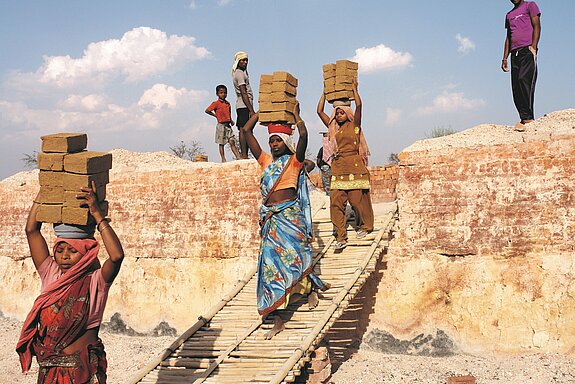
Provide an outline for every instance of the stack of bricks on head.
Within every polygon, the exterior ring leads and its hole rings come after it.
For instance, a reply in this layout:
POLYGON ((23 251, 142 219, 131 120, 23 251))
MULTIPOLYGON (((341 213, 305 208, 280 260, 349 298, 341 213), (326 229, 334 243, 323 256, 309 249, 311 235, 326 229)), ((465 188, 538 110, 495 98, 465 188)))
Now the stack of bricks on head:
POLYGON ((38 156, 38 160, 40 191, 36 201, 40 204, 36 217, 37 221, 49 223, 60 223, 82 225, 90 224, 94 221, 84 201, 75 197, 82 192, 82 187, 90 187, 93 180, 97 190, 96 194, 103 214, 107 216, 108 206, 106 199, 106 185, 109 181, 109 171, 112 166, 112 153, 86 151, 87 143, 87 135, 74 133, 60 133, 42 136, 42 151, 38 156))
POLYGON ((334 64, 327 64, 323 65, 324 91, 326 98, 329 103, 332 103, 337 100, 354 100, 353 87, 354 80, 357 80, 358 63, 347 60, 339 60, 334 64))
POLYGON ((296 101, 297 89, 298 82, 297 78, 286 72, 274 72, 272 75, 266 74, 261 75, 260 79, 259 98, 259 120, 261 124, 280 123, 295 124, 295 119, 293 113, 296 101))

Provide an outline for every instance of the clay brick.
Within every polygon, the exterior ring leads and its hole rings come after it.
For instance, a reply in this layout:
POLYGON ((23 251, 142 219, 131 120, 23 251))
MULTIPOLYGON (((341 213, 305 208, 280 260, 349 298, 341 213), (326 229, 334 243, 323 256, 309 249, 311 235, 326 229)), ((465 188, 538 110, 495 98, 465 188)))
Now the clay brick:
MULTIPOLYGON (((90 215, 88 206, 84 208, 80 207, 71 207, 63 206, 61 220, 63 223, 70 224, 85 225, 93 222, 94 220, 92 216, 90 215)), ((100 207, 105 217, 108 213, 108 205, 107 201, 100 202, 100 207)))
POLYGON ((282 92, 295 96, 297 95, 297 88, 294 86, 286 82, 273 82, 272 85, 272 92, 282 92))
POLYGON ((271 111, 273 107, 274 102, 273 104, 271 101, 268 101, 262 100, 261 96, 258 102, 259 106, 259 110, 260 112, 264 112, 271 111))
POLYGON ((62 187, 63 185, 64 172, 56 172, 40 170, 39 173, 39 182, 40 186, 53 186, 58 187, 56 186, 62 187))
POLYGON ((268 94, 272 92, 273 90, 272 85, 273 87, 273 83, 264 83, 266 84, 261 84, 259 90, 259 94, 268 94))
POLYGON ((336 64, 331 63, 329 64, 324 64, 322 67, 323 74, 324 73, 334 71, 335 71, 336 67, 336 64))
POLYGON ((36 220, 41 222, 50 223, 61 223, 62 205, 56 204, 41 204, 38 209, 36 216, 36 220))
POLYGON ((63 185, 65 190, 81 190, 82 187, 87 187, 91 186, 91 182, 94 181, 97 188, 98 187, 103 186, 109 182, 109 171, 100 173, 85 175, 81 174, 63 173, 63 185))
POLYGON ((49 135, 41 136, 42 142, 42 152, 71 153, 79 152, 85 149, 87 145, 87 134, 71 133, 59 133, 49 135))
POLYGON ((63 204, 64 200, 64 190, 62 186, 57 187, 53 186, 41 186, 39 193, 36 199, 36 201, 42 204, 48 203, 49 204, 63 204))
POLYGON ((351 77, 357 77, 357 71, 343 67, 337 67, 336 70, 336 78, 340 76, 351 77))
POLYGON ((335 84, 348 84, 350 90, 352 89, 352 85, 354 81, 354 80, 358 77, 354 76, 345 75, 335 76, 335 84))
POLYGON ((277 102, 295 101, 295 97, 292 95, 288 94, 284 92, 274 92, 269 94, 269 100, 266 101, 268 101, 276 103, 277 102))
POLYGON ((48 153, 40 152, 38 155, 38 167, 40 170, 59 171, 63 171, 63 161, 65 154, 61 153, 48 153))
POLYGON ((286 122, 291 124, 295 124, 295 119, 292 113, 285 111, 275 111, 271 112, 264 112, 260 113, 259 117, 259 121, 262 123, 286 122))
POLYGON ((283 111, 286 111, 292 113, 293 113, 295 106, 295 102, 291 101, 286 101, 284 102, 272 103, 266 104, 267 109, 263 110, 264 109, 260 110, 264 112, 283 111))
POLYGON ((474 384, 477 382, 476 381, 475 377, 468 375, 466 376, 452 376, 448 378, 447 384, 474 384))
POLYGON ((107 171, 112 168, 112 154, 102 152, 86 151, 78 153, 66 155, 64 158, 64 171, 69 172, 83 174, 94 174, 107 171))
POLYGON ((273 80, 273 76, 269 74, 262 74, 260 77, 260 88, 262 84, 271 84, 273 80))
POLYGON ((294 76, 287 72, 274 72, 272 76, 273 82, 286 82, 294 87, 298 87, 298 79, 294 77, 294 76))
POLYGON ((335 64, 336 65, 336 69, 339 68, 347 68, 356 71, 358 70, 358 63, 356 62, 351 61, 347 60, 337 60, 335 64))
MULTIPOLYGON (((82 192, 79 190, 64 190, 63 193, 63 205, 69 207, 81 207, 82 204, 84 204, 84 200, 78 199, 75 197, 82 192)), ((100 202, 106 200, 106 186, 102 186, 97 188, 96 195, 100 202)))
POLYGON ((351 92, 353 95, 352 87, 351 89, 351 84, 345 83, 338 83, 336 82, 333 87, 333 92, 330 93, 343 91, 347 93, 351 92))
POLYGON ((336 75, 335 67, 334 69, 327 72, 323 72, 323 79, 326 80, 330 80, 335 79, 336 75))
POLYGON ((332 77, 332 78, 324 80, 324 93, 330 93, 335 91, 335 77, 332 77))
POLYGON ((332 83, 325 83, 324 86, 324 93, 332 93, 336 91, 335 83, 334 82, 332 83))
POLYGON ((271 93, 261 93, 260 91, 258 99, 258 103, 271 103, 271 93))
POLYGON ((353 100, 353 92, 347 91, 338 91, 326 94, 326 97, 329 103, 330 102, 340 99, 348 99, 353 100))

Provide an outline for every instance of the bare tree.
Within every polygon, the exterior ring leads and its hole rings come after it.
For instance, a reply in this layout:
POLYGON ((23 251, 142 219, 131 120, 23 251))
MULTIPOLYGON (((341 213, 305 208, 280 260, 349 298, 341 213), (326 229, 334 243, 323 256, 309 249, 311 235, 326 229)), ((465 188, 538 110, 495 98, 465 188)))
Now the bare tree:
POLYGON ((34 151, 30 154, 23 154, 24 157, 20 159, 24 162, 25 169, 32 169, 37 168, 38 164, 38 151, 34 151))
POLYGON ((398 164, 399 162, 398 158, 398 154, 396 153, 390 153, 389 158, 388 156, 388 161, 392 164, 398 164))
POLYGON ((459 132, 449 126, 447 127, 436 127, 432 129, 431 133, 426 134, 425 137, 429 139, 430 138, 436 138, 453 134, 459 132))
POLYGON ((175 156, 188 160, 195 161, 197 155, 205 155, 205 152, 200 142, 193 139, 188 145, 182 140, 179 144, 169 148, 175 156))

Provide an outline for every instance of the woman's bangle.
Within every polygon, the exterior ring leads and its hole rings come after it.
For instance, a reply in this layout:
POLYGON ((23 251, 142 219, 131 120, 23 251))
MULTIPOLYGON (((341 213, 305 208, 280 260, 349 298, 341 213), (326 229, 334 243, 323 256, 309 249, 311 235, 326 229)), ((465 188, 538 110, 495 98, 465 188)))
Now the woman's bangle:
POLYGON ((97 222, 97 226, 96 226, 99 232, 103 231, 102 230, 100 227, 103 222, 105 222, 108 224, 102 229, 104 229, 109 226, 110 226, 109 223, 110 219, 109 218, 106 218, 102 219, 98 224, 97 222))
POLYGON ((304 120, 300 119, 296 121, 295 125, 298 125, 299 123, 303 123, 303 121, 304 120))

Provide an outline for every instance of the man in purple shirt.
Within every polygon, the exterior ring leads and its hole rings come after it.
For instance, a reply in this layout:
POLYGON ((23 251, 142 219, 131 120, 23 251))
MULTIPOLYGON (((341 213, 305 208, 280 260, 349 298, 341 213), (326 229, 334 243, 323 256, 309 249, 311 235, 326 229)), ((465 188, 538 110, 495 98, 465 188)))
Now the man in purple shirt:
POLYGON ((525 131, 525 124, 534 121, 534 114, 533 110, 535 86, 537 77, 537 64, 536 59, 541 30, 540 19, 540 11, 536 3, 532 1, 516 0, 509 0, 514 4, 514 8, 507 13, 505 21, 506 35, 503 58, 501 66, 503 71, 508 72, 509 68, 507 58, 511 52, 511 76, 513 99, 521 120, 514 128, 519 131, 525 131))

